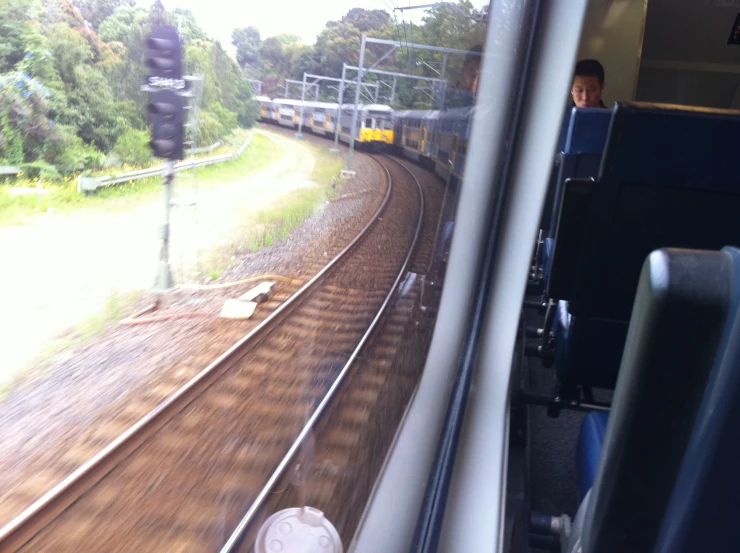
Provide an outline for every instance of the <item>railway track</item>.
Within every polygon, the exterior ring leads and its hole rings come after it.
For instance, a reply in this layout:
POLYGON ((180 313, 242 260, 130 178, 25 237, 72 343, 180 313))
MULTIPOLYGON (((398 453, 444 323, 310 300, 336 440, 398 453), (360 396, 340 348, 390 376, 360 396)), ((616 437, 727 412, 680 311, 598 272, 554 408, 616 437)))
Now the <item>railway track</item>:
MULTIPOLYGON (((243 534, 232 530, 248 528, 297 454, 302 454, 317 425, 340 389, 344 397, 355 397, 357 405, 378 400, 370 385, 384 380, 369 373, 355 391, 341 387, 387 306, 397 310, 404 300, 391 304, 421 231, 424 208, 422 188, 408 176, 392 185, 387 167, 388 183, 386 197, 376 215, 356 239, 309 282, 238 343, 189 382, 0 531, 0 551, 204 551, 235 547, 243 534)), ((356 435, 363 417, 354 416, 356 435)))

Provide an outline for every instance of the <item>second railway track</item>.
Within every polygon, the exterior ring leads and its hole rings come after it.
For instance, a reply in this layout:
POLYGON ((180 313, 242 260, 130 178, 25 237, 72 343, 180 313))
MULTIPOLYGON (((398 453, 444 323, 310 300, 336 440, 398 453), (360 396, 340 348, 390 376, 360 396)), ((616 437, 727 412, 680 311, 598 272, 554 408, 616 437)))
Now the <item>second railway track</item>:
POLYGON ((264 500, 288 463, 322 410, 334 400, 326 393, 339 387, 338 378, 353 368, 346 365, 357 356, 359 348, 405 272, 421 229, 424 195, 417 181, 395 166, 395 183, 389 181, 386 200, 361 237, 314 279, 302 295, 298 295, 172 397, 0 531, 0 551, 218 551, 239 525, 248 526, 244 513, 257 500, 264 500))

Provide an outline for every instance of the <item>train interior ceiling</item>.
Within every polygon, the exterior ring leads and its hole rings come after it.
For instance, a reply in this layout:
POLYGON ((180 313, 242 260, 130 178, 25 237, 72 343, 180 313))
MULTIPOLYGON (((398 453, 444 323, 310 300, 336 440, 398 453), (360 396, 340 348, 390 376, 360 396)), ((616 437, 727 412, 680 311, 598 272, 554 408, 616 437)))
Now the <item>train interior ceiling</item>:
POLYGON ((737 446, 722 445, 721 435, 706 435, 729 430, 734 389, 722 397, 719 387, 732 381, 728 371, 739 362, 734 353, 738 250, 724 247, 740 245, 740 233, 720 219, 735 220, 740 198, 735 162, 739 141, 729 137, 740 128, 740 99, 740 2, 707 1, 629 0, 588 4, 577 59, 599 59, 606 71, 603 99, 608 109, 579 109, 567 114, 553 167, 528 283, 513 364, 514 380, 511 406, 505 550, 582 552, 737 551, 738 531, 717 521, 737 520, 738 508, 720 482, 738 460, 737 446))

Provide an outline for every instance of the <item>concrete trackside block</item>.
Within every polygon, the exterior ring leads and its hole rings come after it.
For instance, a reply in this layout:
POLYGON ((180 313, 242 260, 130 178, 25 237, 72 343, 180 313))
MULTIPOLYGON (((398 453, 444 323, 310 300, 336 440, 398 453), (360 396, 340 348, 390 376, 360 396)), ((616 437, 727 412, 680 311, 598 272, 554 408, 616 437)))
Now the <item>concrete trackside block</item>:
POLYGON ((354 179, 356 175, 356 172, 354 171, 342 170, 340 175, 342 179, 349 180, 354 179))
POLYGON ((241 301, 233 299, 228 299, 225 303, 220 314, 220 318, 239 319, 249 319, 253 314, 256 309, 257 303, 249 301, 241 301))

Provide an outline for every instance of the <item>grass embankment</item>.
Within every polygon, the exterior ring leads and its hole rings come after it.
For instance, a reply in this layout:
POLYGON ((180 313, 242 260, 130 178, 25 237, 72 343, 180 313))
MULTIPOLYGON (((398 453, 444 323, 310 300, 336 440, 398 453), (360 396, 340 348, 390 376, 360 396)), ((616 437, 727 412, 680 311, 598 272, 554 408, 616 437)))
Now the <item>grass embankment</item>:
MULTIPOLYGON (((87 195, 78 193, 76 179, 70 178, 60 181, 48 181, 43 183, 42 194, 31 193, 21 195, 13 194, 15 188, 35 188, 37 184, 18 179, 11 186, 0 185, 0 225, 22 224, 30 217, 51 210, 66 212, 87 208, 94 209, 104 207, 106 211, 131 209, 139 205, 141 201, 152 200, 161 195, 162 191, 161 177, 146 178, 99 189, 95 194, 87 195)), ((282 155, 282 151, 268 138, 255 133, 249 146, 240 159, 195 169, 186 172, 197 176, 199 188, 204 189, 212 188, 226 181, 244 177, 267 168, 282 155)), ((241 129, 233 134, 222 147, 208 155, 218 155, 236 150, 243 142, 251 131, 241 129)), ((116 175, 112 170, 109 174, 116 175)))
POLYGON ((286 239, 290 232, 324 205, 325 201, 331 198, 336 192, 332 185, 332 179, 337 177, 337 187, 339 187, 339 175, 344 165, 340 156, 323 147, 308 143, 303 143, 310 151, 314 159, 314 168, 309 178, 316 185, 297 189, 282 197, 275 205, 258 212, 254 219, 255 225, 249 230, 246 246, 249 251, 255 252, 264 247, 270 247, 276 242, 286 239))

